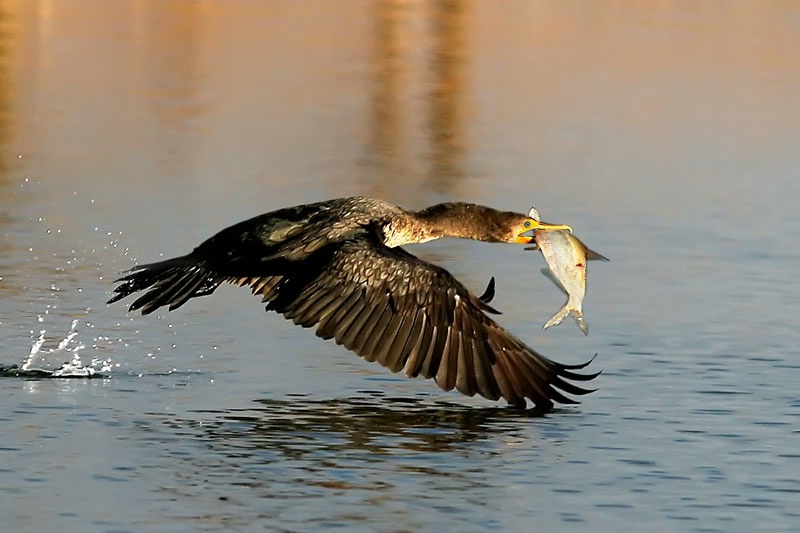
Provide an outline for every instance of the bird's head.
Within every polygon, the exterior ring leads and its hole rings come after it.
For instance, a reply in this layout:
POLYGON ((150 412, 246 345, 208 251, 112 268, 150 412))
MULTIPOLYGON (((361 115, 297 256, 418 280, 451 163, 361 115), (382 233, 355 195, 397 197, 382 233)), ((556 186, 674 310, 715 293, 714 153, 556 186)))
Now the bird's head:
POLYGON ((530 244, 534 239, 534 231, 542 231, 565 230, 572 234, 571 226, 563 224, 554 224, 543 222, 531 217, 524 217, 515 224, 513 229, 511 242, 519 244, 530 244))

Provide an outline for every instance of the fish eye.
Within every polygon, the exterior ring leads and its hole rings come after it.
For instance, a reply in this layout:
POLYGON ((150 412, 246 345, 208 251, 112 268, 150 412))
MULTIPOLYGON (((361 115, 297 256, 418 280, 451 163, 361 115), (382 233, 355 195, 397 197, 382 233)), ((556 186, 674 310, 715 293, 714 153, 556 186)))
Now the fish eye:
POLYGON ((524 226, 525 228, 529 228, 531 226, 531 222, 529 221, 525 221, 524 226))

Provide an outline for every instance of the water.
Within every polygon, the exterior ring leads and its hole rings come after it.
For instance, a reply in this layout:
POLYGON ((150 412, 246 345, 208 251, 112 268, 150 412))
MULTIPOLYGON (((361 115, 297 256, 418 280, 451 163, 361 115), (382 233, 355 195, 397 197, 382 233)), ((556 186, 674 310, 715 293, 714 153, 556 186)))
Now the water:
POLYGON ((612 531, 643 525, 654 531, 796 531, 800 460, 797 252, 800 151, 800 10, 791 2, 682 3, 476 2, 138 2, 122 7, 99 2, 0 2, 0 365, 99 374, 101 379, 0 379, 0 508, 8 531, 346 530, 351 531, 485 530, 612 531), (576 407, 563 407, 544 418, 439 390, 431 383, 394 376, 270 314, 247 291, 226 287, 175 312, 141 317, 104 303, 120 270, 186 251, 222 227, 270 209, 351 194, 373 195, 414 208, 456 198, 524 212, 535 204, 549 221, 570 223, 586 244, 612 261, 590 264, 585 314, 591 335, 585 338, 569 321, 544 333, 540 327, 563 303, 563 296, 540 272, 542 257, 507 246, 447 240, 415 247, 413 252, 448 269, 479 294, 494 275, 502 324, 550 357, 573 364, 597 352, 598 390, 576 407))

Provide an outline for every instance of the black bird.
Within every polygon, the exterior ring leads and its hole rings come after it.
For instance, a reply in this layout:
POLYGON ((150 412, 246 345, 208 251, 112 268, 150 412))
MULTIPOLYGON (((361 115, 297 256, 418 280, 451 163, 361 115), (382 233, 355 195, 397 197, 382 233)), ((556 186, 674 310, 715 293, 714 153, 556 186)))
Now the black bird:
POLYGON ((267 303, 266 310, 278 312, 302 327, 316 326, 316 334, 323 339, 332 339, 369 361, 375 361, 395 372, 403 370, 407 376, 433 378, 440 388, 497 400, 502 397, 513 406, 526 406, 526 397, 539 408, 550 409, 554 403, 578 403, 561 392, 579 396, 591 392, 568 381, 588 381, 599 375, 574 372, 590 364, 564 365, 544 357, 506 331, 486 314, 497 312, 487 303, 493 293, 492 283, 481 300, 444 269, 414 257, 399 246, 447 237, 456 237, 491 242, 530 244, 533 230, 565 229, 569 226, 547 224, 524 215, 475 204, 455 202, 440 204, 415 212, 373 198, 349 197, 277 210, 240 222, 214 235, 185 256, 135 267, 119 281, 109 304, 138 291, 145 291, 128 309, 148 314, 165 305, 172 311, 194 297, 211 294, 223 281, 249 287, 267 303))

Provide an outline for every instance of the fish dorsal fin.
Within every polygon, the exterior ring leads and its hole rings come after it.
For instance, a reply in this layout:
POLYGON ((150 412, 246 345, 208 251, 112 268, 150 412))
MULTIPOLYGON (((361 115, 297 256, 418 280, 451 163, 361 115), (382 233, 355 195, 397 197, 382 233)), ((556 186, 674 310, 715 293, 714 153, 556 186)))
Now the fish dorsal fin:
POLYGON ((579 242, 581 246, 585 249, 586 259, 587 261, 594 260, 609 261, 609 259, 602 255, 590 249, 577 237, 573 235, 570 235, 569 238, 573 239, 579 242))
POLYGON ((602 255, 592 250, 587 248, 586 251, 586 257, 587 261, 592 260, 610 261, 609 259, 602 255))

